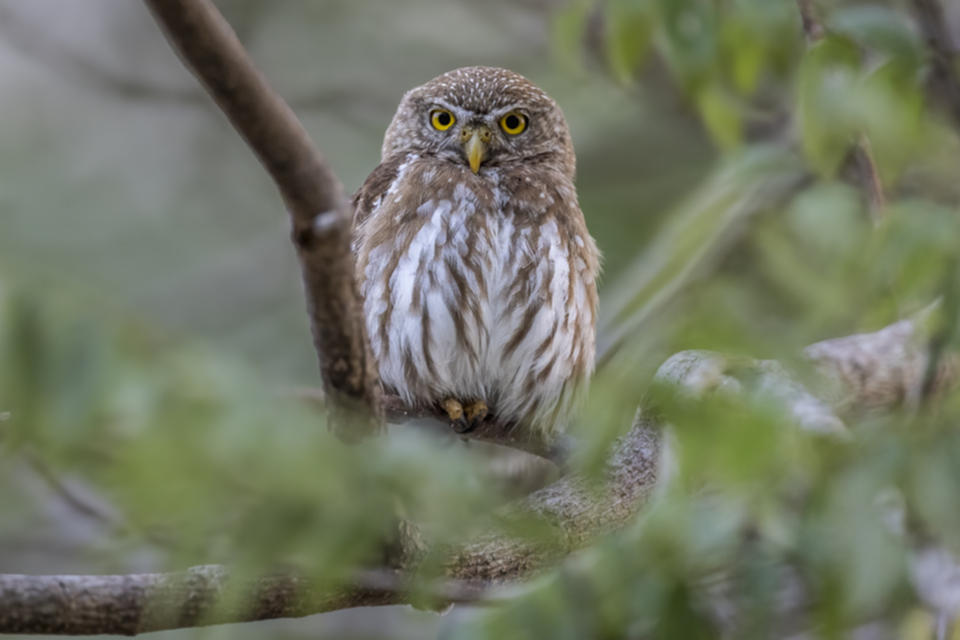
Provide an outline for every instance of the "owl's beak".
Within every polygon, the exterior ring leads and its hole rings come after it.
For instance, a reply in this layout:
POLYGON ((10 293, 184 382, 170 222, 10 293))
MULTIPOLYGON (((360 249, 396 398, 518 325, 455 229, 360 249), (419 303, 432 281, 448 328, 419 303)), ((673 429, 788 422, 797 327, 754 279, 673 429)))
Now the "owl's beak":
POLYGON ((481 127, 474 130, 465 128, 462 132, 461 136, 464 143, 464 149, 472 171, 475 175, 478 173, 481 164, 486 156, 487 146, 491 138, 491 133, 489 129, 485 127, 481 127))

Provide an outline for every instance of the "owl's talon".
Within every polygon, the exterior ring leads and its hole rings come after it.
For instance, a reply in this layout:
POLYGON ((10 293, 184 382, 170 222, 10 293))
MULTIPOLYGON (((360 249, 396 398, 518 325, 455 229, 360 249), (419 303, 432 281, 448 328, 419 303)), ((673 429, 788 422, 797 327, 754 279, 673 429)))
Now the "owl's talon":
POLYGON ((459 434, 469 433, 478 427, 488 413, 488 407, 483 401, 479 400, 467 402, 466 406, 457 399, 451 397, 443 400, 440 404, 441 408, 446 412, 452 424, 454 431, 459 434))
POLYGON ((485 402, 481 400, 476 400, 468 403, 464 409, 464 414, 469 424, 469 431, 472 431, 478 427, 488 415, 489 409, 485 402))
POLYGON ((457 400, 455 398, 449 397, 440 402, 440 406, 447 414, 451 422, 455 424, 459 424, 461 423, 467 427, 467 423, 463 416, 464 412, 463 405, 457 400))
POLYGON ((452 426, 455 433, 460 434, 464 434, 468 433, 474 429, 470 424, 465 417, 462 416, 458 419, 453 421, 452 426))

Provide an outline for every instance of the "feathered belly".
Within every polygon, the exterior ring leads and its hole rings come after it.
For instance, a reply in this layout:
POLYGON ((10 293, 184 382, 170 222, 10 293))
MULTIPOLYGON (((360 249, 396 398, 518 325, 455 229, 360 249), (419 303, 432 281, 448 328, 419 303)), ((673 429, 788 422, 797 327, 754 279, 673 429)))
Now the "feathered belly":
POLYGON ((559 239, 555 223, 520 229, 509 220, 483 216, 483 224, 475 217, 460 215, 441 202, 413 236, 396 238, 373 249, 366 266, 364 291, 368 328, 383 382, 397 391, 409 403, 435 402, 447 397, 484 400, 502 418, 524 422, 545 422, 548 429, 569 412, 575 390, 584 375, 576 369, 588 347, 592 361, 592 333, 581 330, 588 309, 584 283, 571 273, 569 254, 559 239), (589 333, 589 345, 580 337, 589 333))

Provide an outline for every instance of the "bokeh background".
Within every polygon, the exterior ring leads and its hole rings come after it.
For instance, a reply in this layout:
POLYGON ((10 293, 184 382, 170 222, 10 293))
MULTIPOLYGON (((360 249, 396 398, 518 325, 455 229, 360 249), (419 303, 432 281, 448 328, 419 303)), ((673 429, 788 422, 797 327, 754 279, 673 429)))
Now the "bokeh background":
MULTIPOLYGON (((292 565, 317 574, 344 571, 387 524, 397 501, 451 538, 481 528, 485 511, 511 494, 485 457, 457 444, 405 432, 362 451, 346 450, 326 435, 321 416, 291 392, 320 384, 281 200, 248 149, 174 56, 142 3, 129 0, 0 0, 0 509, 0 573, 53 573, 160 570, 227 561, 252 569, 292 565)), ((602 369, 583 426, 588 468, 626 426, 652 373, 667 355, 682 348, 706 348, 789 361, 812 341, 882 327, 950 293, 957 244, 960 161, 956 134, 937 105, 926 102, 923 44, 905 2, 824 1, 827 25, 843 37, 808 55, 794 0, 609 0, 219 0, 217 4, 275 88, 290 103, 351 193, 378 163, 381 138, 403 93, 452 68, 482 64, 520 71, 555 98, 568 118, 578 156, 578 190, 590 229, 603 252, 602 369), (853 132, 870 134, 891 207, 879 226, 844 160, 853 132)), ((837 573, 851 600, 824 610, 837 620, 879 610, 910 611, 901 550, 877 533, 875 514, 856 510, 905 473, 935 531, 956 540, 957 518, 935 514, 956 495, 957 439, 947 427, 931 430, 946 439, 903 443, 896 423, 871 426, 888 449, 938 451, 937 458, 884 466, 879 444, 819 457, 772 427, 767 412, 744 424, 741 408, 717 420, 716 436, 695 432, 671 515, 652 519, 658 529, 631 531, 625 544, 651 536, 683 557, 703 549, 737 563, 743 557, 724 544, 748 523, 773 541, 770 556, 807 549, 810 572, 837 573), (711 504, 723 517, 703 516, 696 489, 706 481, 732 493, 731 503, 711 504), (808 513, 782 501, 799 483, 818 498, 808 513)), ((309 619, 158 634, 164 638, 452 638, 480 614, 462 607, 443 617, 402 608, 334 613, 309 619)), ((658 584, 633 583, 619 597, 651 595, 635 618, 688 614, 687 564, 660 565, 670 552, 631 559, 630 571, 658 566, 658 584)), ((550 593, 511 612, 546 637, 562 637, 545 620, 565 620, 570 593, 550 593)), ((626 553, 616 545, 600 550, 594 580, 617 573, 605 563, 626 553)), ((960 3, 944 2, 952 34, 960 31, 960 3)), ((702 629, 681 627, 673 637, 704 637, 702 629)), ((569 637, 592 637, 588 627, 568 626, 569 637)))
MULTIPOLYGON (((42 283, 76 284, 165 332, 200 337, 242 356, 283 383, 315 384, 315 359, 309 347, 295 260, 288 247, 286 220, 274 188, 247 148, 177 60, 143 6, 135 2, 7 2, 2 3, 3 210, 0 239, 4 269, 42 283)), ((450 69, 478 64, 511 68, 529 77, 557 99, 570 122, 579 158, 579 189, 592 231, 605 252, 605 279, 615 278, 655 227, 658 213, 698 180, 715 156, 693 119, 685 118, 669 95, 636 87, 623 88, 604 75, 574 74, 558 66, 550 48, 552 19, 563 2, 252 2, 218 3, 266 75, 293 107, 352 194, 378 162, 382 136, 403 93, 450 69)))

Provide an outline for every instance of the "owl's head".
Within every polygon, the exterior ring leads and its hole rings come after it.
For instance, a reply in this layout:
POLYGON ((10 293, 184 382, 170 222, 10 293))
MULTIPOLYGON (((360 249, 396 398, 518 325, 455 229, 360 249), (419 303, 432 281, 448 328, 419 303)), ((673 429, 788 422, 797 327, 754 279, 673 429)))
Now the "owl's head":
POLYGON ((406 93, 386 133, 382 151, 383 160, 409 153, 429 155, 469 167, 476 174, 486 168, 501 167, 534 162, 553 166, 572 178, 575 171, 575 158, 567 125, 560 109, 550 97, 521 75, 505 69, 478 66, 456 69, 406 93))

